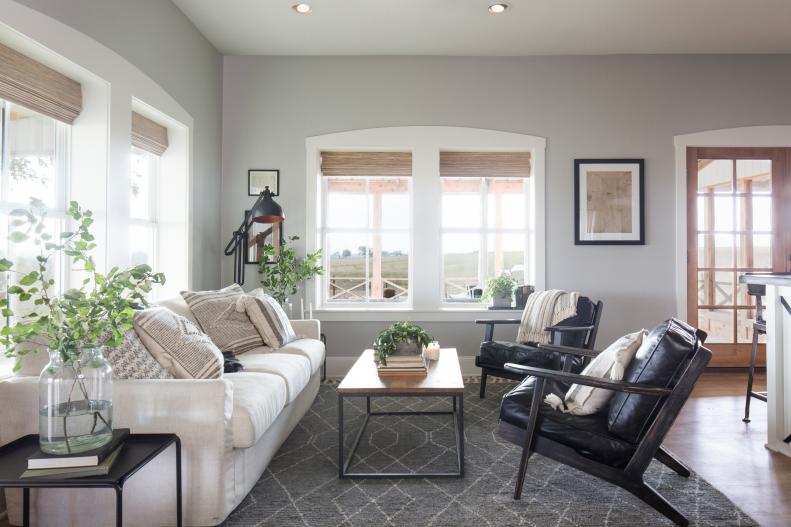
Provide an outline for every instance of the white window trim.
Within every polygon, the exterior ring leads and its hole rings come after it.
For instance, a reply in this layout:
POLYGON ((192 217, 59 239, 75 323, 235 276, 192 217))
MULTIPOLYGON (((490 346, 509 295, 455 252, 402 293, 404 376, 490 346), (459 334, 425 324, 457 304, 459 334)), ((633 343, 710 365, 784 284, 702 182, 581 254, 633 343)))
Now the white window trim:
POLYGON ((497 151, 531 151, 531 176, 528 181, 528 209, 527 279, 540 290, 545 288, 545 138, 521 134, 473 128, 430 126, 414 126, 365 129, 306 138, 306 250, 312 252, 321 248, 319 221, 323 213, 320 168, 320 152, 324 150, 356 151, 412 151, 412 182, 409 189, 412 194, 412 225, 420 225, 420 229, 413 232, 410 256, 410 306, 364 304, 351 307, 319 304, 321 280, 307 282, 306 298, 317 306, 323 320, 331 320, 333 312, 340 314, 351 312, 362 313, 368 311, 377 312, 365 320, 390 319, 386 314, 392 313, 405 318, 405 314, 447 313, 436 318, 443 320, 467 319, 466 314, 488 312, 479 304, 446 304, 441 301, 441 239, 439 235, 441 227, 439 156, 440 150, 497 151), (421 269, 421 273, 413 273, 411 269, 421 269))
POLYGON ((687 147, 771 147, 786 148, 791 147, 791 125, 770 125, 721 129, 674 136, 675 152, 676 217, 675 280, 677 317, 683 320, 687 318, 687 157, 687 147))

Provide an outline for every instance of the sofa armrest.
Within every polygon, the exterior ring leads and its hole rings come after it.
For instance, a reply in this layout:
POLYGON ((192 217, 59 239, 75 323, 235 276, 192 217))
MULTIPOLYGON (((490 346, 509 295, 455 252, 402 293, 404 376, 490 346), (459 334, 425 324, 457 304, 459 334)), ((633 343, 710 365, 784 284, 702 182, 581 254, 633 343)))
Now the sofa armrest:
POLYGON ((306 337, 318 340, 320 339, 321 330, 320 325, 320 320, 314 319, 307 319, 303 320, 296 320, 290 321, 295 332, 299 335, 303 335, 306 337))

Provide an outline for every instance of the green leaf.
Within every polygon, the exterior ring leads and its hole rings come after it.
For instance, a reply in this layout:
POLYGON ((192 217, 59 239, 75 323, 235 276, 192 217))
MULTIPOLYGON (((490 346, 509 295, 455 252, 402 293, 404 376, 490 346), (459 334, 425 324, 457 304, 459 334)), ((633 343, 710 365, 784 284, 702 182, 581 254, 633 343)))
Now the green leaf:
POLYGON ((29 235, 23 232, 19 231, 14 231, 9 234, 8 239, 12 242, 16 243, 20 243, 25 241, 29 239, 29 235))
POLYGON ((10 270, 13 266, 13 262, 5 258, 1 258, 0 261, 0 272, 5 272, 10 270))

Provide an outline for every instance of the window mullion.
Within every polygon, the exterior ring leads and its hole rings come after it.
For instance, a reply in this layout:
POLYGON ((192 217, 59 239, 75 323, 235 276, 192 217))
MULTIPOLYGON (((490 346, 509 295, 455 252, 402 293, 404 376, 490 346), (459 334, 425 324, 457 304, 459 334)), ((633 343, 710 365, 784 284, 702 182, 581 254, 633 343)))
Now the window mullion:
POLYGON ((487 231, 488 207, 488 178, 481 178, 481 183, 479 189, 479 193, 481 202, 480 230, 481 234, 479 238, 479 260, 478 281, 481 287, 485 287, 486 280, 488 272, 488 253, 487 249, 488 241, 487 231))

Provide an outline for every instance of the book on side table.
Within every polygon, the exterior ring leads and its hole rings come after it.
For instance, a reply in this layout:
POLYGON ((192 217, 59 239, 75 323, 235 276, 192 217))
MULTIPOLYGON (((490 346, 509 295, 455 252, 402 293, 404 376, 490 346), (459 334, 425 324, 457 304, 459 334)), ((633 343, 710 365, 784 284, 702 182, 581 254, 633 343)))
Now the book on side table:
POLYGON ((97 467, 109 456, 116 451, 118 446, 122 444, 128 437, 131 430, 127 428, 113 430, 113 437, 108 443, 99 448, 77 454, 67 455, 60 455, 46 454, 39 450, 33 454, 28 459, 27 468, 31 470, 40 469, 63 469, 79 467, 97 467))
POLYGON ((35 469, 29 469, 23 472, 20 476, 21 479, 34 478, 40 477, 50 479, 65 479, 86 477, 93 476, 104 476, 108 475, 112 466, 124 446, 121 444, 101 462, 95 466, 87 466, 63 468, 35 469))

